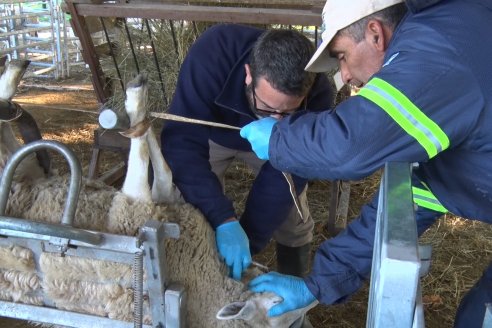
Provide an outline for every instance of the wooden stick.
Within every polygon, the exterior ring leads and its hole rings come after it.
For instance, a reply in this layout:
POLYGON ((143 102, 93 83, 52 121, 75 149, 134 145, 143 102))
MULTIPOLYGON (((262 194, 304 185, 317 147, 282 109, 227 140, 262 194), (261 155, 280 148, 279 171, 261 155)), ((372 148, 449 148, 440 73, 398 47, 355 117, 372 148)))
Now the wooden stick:
POLYGON ((163 119, 168 120, 198 124, 224 128, 238 130, 242 129, 239 127, 233 126, 225 124, 213 122, 202 120, 189 118, 171 114, 167 113, 150 112, 150 116, 163 119))

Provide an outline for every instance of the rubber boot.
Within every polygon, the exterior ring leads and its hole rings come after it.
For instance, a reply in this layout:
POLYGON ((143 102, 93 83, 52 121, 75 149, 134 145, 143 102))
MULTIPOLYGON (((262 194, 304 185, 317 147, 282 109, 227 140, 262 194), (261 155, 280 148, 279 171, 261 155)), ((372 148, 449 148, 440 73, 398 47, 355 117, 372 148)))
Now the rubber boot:
POLYGON ((291 247, 276 243, 277 263, 277 271, 280 273, 300 277, 304 277, 308 273, 309 269, 311 243, 306 244, 302 246, 296 247, 291 247))

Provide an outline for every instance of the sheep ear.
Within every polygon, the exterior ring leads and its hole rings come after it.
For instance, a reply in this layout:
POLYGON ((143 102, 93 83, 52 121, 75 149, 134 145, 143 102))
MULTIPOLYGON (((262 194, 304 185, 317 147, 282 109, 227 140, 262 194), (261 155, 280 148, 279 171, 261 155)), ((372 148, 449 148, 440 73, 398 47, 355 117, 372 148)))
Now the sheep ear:
POLYGON ((254 302, 247 301, 245 302, 234 302, 227 305, 218 311, 216 318, 220 320, 228 320, 239 319, 247 321, 251 320, 257 312, 257 308, 254 302))

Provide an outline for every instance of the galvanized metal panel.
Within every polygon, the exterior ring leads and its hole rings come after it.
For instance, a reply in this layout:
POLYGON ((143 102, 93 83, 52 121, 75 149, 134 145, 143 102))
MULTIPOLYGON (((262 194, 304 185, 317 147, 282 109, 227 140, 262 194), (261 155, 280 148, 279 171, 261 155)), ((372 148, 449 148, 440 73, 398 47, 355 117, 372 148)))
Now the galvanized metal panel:
POLYGON ((420 263, 418 252, 417 234, 411 186, 411 168, 409 163, 390 163, 386 165, 380 189, 371 278, 371 283, 367 327, 412 327, 414 322, 415 310, 419 280, 420 263))

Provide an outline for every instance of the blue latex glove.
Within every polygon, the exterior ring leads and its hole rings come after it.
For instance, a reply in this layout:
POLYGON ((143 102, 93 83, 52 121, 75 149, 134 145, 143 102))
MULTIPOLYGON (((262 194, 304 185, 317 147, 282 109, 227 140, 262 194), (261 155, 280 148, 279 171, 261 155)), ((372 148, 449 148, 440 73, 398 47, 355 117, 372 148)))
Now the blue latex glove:
POLYGON ((251 265, 252 261, 249 246, 249 241, 247 236, 240 224, 239 221, 230 221, 232 222, 227 222, 221 225, 216 228, 216 241, 218 250, 220 254, 224 259, 227 266, 229 267, 230 273, 233 279, 240 280, 242 272, 246 270, 251 265))
POLYGON ((253 150, 260 159, 265 160, 269 160, 269 142, 273 127, 278 121, 274 118, 270 117, 266 117, 248 124, 240 130, 240 135, 249 141, 251 145, 253 150))
POLYGON ((266 274, 261 275, 254 279, 249 284, 249 289, 254 292, 272 292, 283 298, 283 301, 269 309, 268 316, 272 317, 281 315, 287 312, 307 306, 316 300, 314 296, 307 287, 303 279, 295 276, 285 275, 275 272, 271 272, 266 274))

